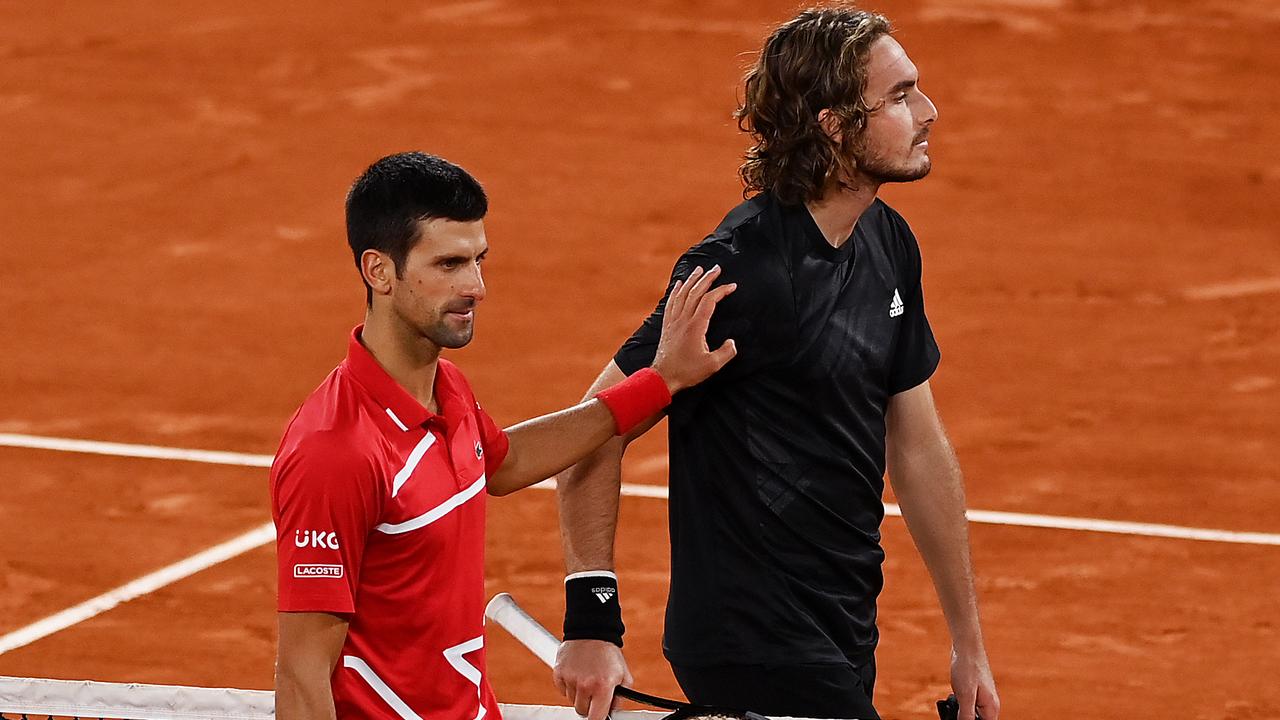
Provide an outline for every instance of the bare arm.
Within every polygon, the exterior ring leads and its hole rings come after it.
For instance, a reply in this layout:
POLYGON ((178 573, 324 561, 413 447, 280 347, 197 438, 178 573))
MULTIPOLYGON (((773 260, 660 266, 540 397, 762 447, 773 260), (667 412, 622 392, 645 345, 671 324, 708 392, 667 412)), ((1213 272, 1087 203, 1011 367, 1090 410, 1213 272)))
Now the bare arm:
MULTIPOLYGON (((613 437, 558 477, 557 491, 563 548, 567 573, 574 573, 591 570, 612 570, 614 566, 613 550, 619 504, 622 458, 628 444, 652 428, 661 418, 660 413, 623 436, 613 437)), ((590 397, 625 378, 625 374, 611 361, 588 390, 586 397, 590 397)))
POLYGON ((887 422, 889 475, 911 535, 930 573, 951 634, 953 648, 952 683, 961 704, 960 719, 973 720, 975 708, 984 720, 998 720, 999 703, 986 654, 980 625, 970 555, 963 480, 956 456, 946 436, 928 382, 890 398, 887 422))
POLYGON ((615 428, 612 414, 602 401, 590 399, 573 407, 526 421, 506 429, 510 445, 507 457, 497 472, 487 482, 488 491, 494 495, 504 495, 553 476, 566 469, 569 465, 615 436, 615 428))
MULTIPOLYGON (((529 420, 507 429, 510 445, 507 456, 499 469, 486 482, 490 494, 503 495, 541 481, 564 470, 615 436, 616 428, 613 416, 601 400, 591 399, 570 408, 529 420)), ((707 348, 706 333, 715 305, 737 287, 731 283, 710 289, 720 270, 716 267, 704 273, 697 271, 671 293, 663 319, 662 333, 653 367, 663 378, 672 393, 701 382, 726 364, 737 352, 730 339, 714 351, 707 348)))
MULTIPOLYGON (((568 573, 614 569, 614 545, 619 505, 622 457, 628 444, 654 426, 661 418, 660 413, 638 426, 625 436, 612 438, 557 478, 557 488, 563 550, 568 573)), ((613 691, 618 684, 631 684, 632 678, 620 649, 608 641, 584 639, 564 642, 558 654, 554 677, 557 687, 574 705, 579 715, 594 720, 604 718, 613 704, 613 691)), ((626 374, 611 360, 587 392, 589 397, 623 379, 626 374)))
POLYGON ((335 720, 335 712, 330 679, 339 657, 348 630, 348 621, 340 616, 328 613, 310 612, 304 613, 282 612, 278 614, 279 636, 276 675, 276 717, 280 720, 335 720))

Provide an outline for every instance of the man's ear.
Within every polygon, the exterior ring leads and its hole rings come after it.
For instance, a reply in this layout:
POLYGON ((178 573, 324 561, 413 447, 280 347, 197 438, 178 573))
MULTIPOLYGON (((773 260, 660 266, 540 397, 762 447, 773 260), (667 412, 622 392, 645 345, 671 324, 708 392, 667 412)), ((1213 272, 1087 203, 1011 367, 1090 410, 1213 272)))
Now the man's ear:
POLYGON ((396 275, 395 266, 390 257, 381 251, 370 249, 364 251, 360 258, 360 268, 362 276, 375 295, 390 295, 396 275))
POLYGON ((838 145, 842 142, 842 132, 840 118, 829 109, 825 108, 818 113, 818 122, 828 136, 838 145))

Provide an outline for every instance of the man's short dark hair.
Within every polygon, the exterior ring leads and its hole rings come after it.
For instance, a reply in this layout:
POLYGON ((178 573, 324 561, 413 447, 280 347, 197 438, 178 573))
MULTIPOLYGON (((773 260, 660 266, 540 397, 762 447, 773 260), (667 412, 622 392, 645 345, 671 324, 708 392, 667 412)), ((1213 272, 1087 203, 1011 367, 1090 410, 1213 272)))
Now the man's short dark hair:
MULTIPOLYGON (((370 165, 353 184, 346 198, 346 222, 348 242, 358 268, 364 252, 369 249, 385 252, 391 259, 400 278, 405 260, 419 238, 419 221, 440 218, 461 222, 479 221, 486 215, 488 206, 487 196, 479 182, 464 169, 439 157, 419 152, 405 152, 387 156, 370 165)), ((372 302, 372 290, 366 281, 367 303, 372 302)))

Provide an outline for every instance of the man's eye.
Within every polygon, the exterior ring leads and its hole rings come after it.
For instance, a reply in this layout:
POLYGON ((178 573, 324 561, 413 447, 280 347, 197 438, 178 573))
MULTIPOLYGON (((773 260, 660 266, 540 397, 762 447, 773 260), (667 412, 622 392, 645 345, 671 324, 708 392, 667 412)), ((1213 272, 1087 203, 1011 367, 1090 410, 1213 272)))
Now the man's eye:
POLYGON ((904 93, 894 98, 894 101, 900 103, 904 102, 907 98, 907 95, 904 93))

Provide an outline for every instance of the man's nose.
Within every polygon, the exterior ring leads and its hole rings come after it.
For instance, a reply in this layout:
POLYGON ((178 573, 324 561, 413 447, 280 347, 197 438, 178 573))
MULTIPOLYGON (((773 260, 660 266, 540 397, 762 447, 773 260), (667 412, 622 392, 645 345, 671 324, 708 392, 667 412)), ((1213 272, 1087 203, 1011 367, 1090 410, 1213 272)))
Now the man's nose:
POLYGON ((477 302, 484 299, 487 291, 483 279, 481 267, 477 263, 468 275, 467 281, 459 287, 460 294, 477 302))
POLYGON ((936 121, 938 117, 938 112, 937 108, 930 98, 925 93, 920 93, 925 103, 925 112, 921 125, 929 125, 936 121))

